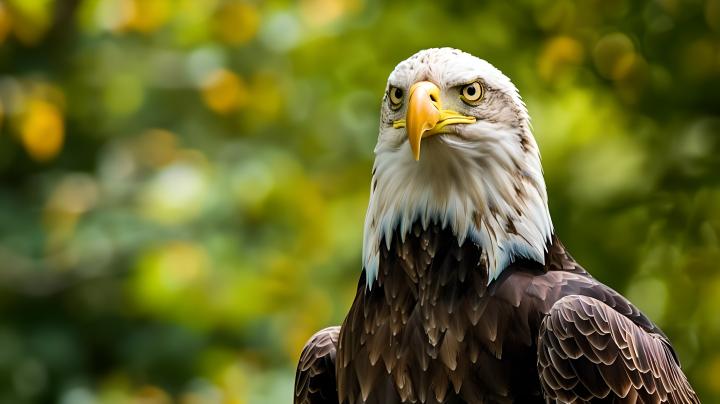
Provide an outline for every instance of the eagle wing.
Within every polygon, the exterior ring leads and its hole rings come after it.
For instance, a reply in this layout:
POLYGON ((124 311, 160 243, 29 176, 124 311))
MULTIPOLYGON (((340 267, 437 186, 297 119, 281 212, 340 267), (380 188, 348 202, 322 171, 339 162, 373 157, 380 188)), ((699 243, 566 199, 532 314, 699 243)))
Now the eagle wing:
POLYGON ((340 326, 323 329, 312 336, 303 349, 296 373, 294 404, 333 404, 338 403, 335 373, 335 359, 340 330, 340 326))
POLYGON ((699 400, 681 370, 671 345, 664 335, 649 332, 601 301, 588 296, 570 295, 557 301, 541 324, 538 343, 538 369, 542 385, 547 396, 558 403, 585 402, 594 398, 617 397, 619 403, 656 403, 699 404, 699 400))

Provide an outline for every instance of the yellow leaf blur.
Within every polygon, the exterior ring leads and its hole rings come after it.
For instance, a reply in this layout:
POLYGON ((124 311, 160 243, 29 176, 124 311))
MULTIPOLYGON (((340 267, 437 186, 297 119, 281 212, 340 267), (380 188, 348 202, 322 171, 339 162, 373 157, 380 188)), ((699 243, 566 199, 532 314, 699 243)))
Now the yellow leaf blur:
POLYGON ((132 0, 133 6, 133 14, 128 23, 128 27, 137 31, 145 33, 149 33, 155 30, 164 24, 169 15, 170 8, 168 0, 132 0))
POLYGON ((603 37, 598 42, 594 50, 594 57, 596 66, 603 77, 614 80, 622 79, 630 73, 634 64, 636 55, 634 46, 631 40, 625 35, 621 33, 613 33, 603 37))
POLYGON ((329 24, 346 14, 357 14, 364 6, 364 0, 300 0, 300 11, 304 19, 311 25, 321 26, 329 24))
POLYGON ((276 77, 267 73, 260 73, 252 79, 251 91, 253 102, 252 107, 265 114, 272 116, 276 115, 279 111, 282 104, 282 95, 278 86, 278 81, 276 77))
POLYGON ((14 0, 9 4, 13 17, 14 24, 11 26, 16 37, 23 43, 30 46, 36 44, 43 36, 52 23, 52 11, 54 7, 54 0, 38 0, 32 1, 14 0))
POLYGON ((153 386, 146 386, 141 388, 136 392, 134 396, 130 402, 134 404, 172 404, 172 398, 165 391, 160 388, 153 386))
POLYGON ((8 8, 3 4, 5 3, 0 3, 0 44, 3 43, 8 33, 12 26, 12 20, 11 20, 8 8))
POLYGON ((205 250, 202 246, 185 242, 175 241, 156 248, 152 248, 141 257, 137 274, 134 284, 134 291, 137 295, 139 302, 142 306, 151 310, 163 311, 173 305, 183 294, 187 290, 197 288, 209 268, 209 259, 205 250))
POLYGON ((168 131, 161 129, 151 129, 146 132, 140 137, 133 142, 133 152, 141 163, 146 166, 158 169, 164 167, 173 162, 177 155, 178 140, 174 134, 168 131))
POLYGON ((248 99, 248 93, 245 85, 241 78, 235 74, 225 69, 218 69, 210 74, 205 80, 202 90, 202 99, 207 106, 214 111, 220 114, 227 114, 245 105, 248 99))
POLYGON ((538 66, 539 74, 547 80, 551 80, 565 71, 567 67, 580 64, 583 60, 584 49, 580 43, 572 38, 564 36, 559 36, 551 39, 545 46, 538 59, 538 66))
POLYGON ((720 392, 720 355, 716 355, 712 360, 708 369, 707 374, 706 381, 709 388, 714 391, 720 392))
POLYGON ((647 80, 648 70, 648 65, 642 56, 636 55, 632 59, 632 65, 628 67, 628 70, 622 79, 615 81, 615 86, 617 93, 622 100, 629 104, 633 104, 637 102, 639 98, 642 94, 647 80))
POLYGON ((53 159, 62 149, 64 138, 64 125, 62 115, 60 111, 55 105, 42 101, 33 101, 29 103, 21 131, 23 144, 30 157, 39 162, 45 162, 53 159))
POLYGON ((256 34, 260 24, 260 14, 255 5, 242 3, 232 3, 226 5, 218 10, 214 23, 215 31, 222 41, 230 44, 237 45, 249 42, 256 34))
POLYGON ((338 18, 343 14, 343 4, 342 0, 302 0, 300 3, 300 9, 304 18, 312 25, 324 25, 332 22, 338 18))
POLYGON ((71 174, 62 179, 55 188, 46 204, 43 214, 42 221, 47 235, 48 249, 52 250, 63 244, 72 236, 78 220, 82 214, 93 209, 98 199, 98 190, 97 185, 91 177, 81 174, 71 174))

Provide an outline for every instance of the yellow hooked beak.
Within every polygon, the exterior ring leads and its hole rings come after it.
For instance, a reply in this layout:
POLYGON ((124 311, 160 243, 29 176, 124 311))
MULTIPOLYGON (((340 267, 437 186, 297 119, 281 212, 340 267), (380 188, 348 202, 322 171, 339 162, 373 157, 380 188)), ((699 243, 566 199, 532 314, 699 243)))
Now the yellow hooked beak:
POLYGON ((393 123, 394 128, 398 128, 407 127, 407 133, 412 152, 416 160, 419 160, 420 148, 421 139, 440 133, 451 133, 446 125, 461 123, 468 124, 476 122, 475 117, 469 116, 464 116, 454 111, 448 110, 442 110, 440 107, 440 90, 434 83, 427 81, 415 83, 410 90, 409 95, 407 112, 405 120, 398 120, 393 123))

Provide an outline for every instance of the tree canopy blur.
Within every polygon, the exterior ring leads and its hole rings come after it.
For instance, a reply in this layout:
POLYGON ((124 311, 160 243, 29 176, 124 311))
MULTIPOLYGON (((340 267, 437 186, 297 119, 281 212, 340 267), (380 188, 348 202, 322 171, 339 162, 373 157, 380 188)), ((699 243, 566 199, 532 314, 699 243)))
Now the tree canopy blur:
POLYGON ((2 0, 0 10, 0 403, 207 404, 291 402, 294 366, 304 343, 316 330, 341 323, 349 307, 361 269, 362 226, 367 205, 381 101, 387 77, 396 64, 423 48, 452 46, 487 60, 514 80, 528 106, 543 159, 552 216, 558 234, 575 258, 597 278, 624 294, 665 331, 677 349, 686 373, 703 402, 720 402, 720 47, 720 0, 457 1, 303 0, 2 0))

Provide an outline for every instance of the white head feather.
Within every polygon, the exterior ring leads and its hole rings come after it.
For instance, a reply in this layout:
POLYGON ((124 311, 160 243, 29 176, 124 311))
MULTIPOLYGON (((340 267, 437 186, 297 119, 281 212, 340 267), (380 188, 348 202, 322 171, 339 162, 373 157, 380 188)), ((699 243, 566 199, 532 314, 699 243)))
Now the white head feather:
POLYGON ((417 219, 425 227, 438 221, 443 228, 449 226, 462 245, 468 238, 487 252, 490 281, 496 278, 505 267, 521 256, 544 264, 544 253, 553 231, 538 148, 530 129, 530 118, 515 86, 497 69, 485 61, 455 49, 424 49, 398 65, 390 76, 383 101, 379 135, 373 172, 370 201, 364 226, 363 267, 366 271, 368 286, 372 287, 378 271, 380 244, 384 240, 389 250, 393 232, 399 231, 403 239, 417 219), (433 135, 422 140, 419 161, 415 160, 409 144, 406 128, 394 128, 392 122, 406 118, 407 98, 399 109, 393 110, 388 102, 388 90, 392 87, 403 88, 405 95, 415 83, 428 80, 439 87, 442 107, 476 118, 476 123, 449 125, 453 133, 433 135), (483 100, 476 106, 466 105, 459 97, 460 86, 478 79, 482 81, 486 90, 483 100))

